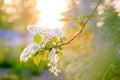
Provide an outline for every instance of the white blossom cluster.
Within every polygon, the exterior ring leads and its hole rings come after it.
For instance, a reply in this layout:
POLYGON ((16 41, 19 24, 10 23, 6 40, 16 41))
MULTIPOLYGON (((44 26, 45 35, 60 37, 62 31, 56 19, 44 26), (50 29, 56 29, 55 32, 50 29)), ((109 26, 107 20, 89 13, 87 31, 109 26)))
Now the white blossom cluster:
POLYGON ((27 29, 29 32, 38 33, 42 35, 43 36, 45 36, 50 34, 47 30, 46 28, 41 27, 33 25, 29 25, 27 28, 27 29))
POLYGON ((57 53, 56 55, 56 49, 54 47, 50 52, 48 59, 49 61, 48 66, 51 68, 49 69, 51 72, 52 73, 57 76, 59 75, 57 74, 61 72, 58 68, 58 63, 59 57, 57 53))
POLYGON ((27 28, 28 31, 31 32, 38 33, 44 37, 51 38, 54 36, 58 37, 59 40, 62 36, 63 38, 63 33, 61 29, 55 28, 51 30, 46 28, 32 25, 29 25, 27 28))
MULTIPOLYGON (((27 46, 27 48, 25 48, 20 56, 20 60, 26 62, 33 54, 34 56, 36 52, 37 53, 42 47, 43 50, 46 46, 44 45, 48 42, 47 41, 48 40, 52 40, 54 36, 55 38, 56 36, 59 40, 63 37, 63 33, 62 30, 61 30, 57 28, 51 29, 52 30, 45 28, 41 27, 32 25, 29 25, 27 28, 28 31, 31 32, 40 34, 42 37, 42 44, 36 43, 34 42, 27 46), (46 41, 46 39, 47 37, 47 39, 46 41)), ((50 52, 48 56, 49 64, 48 62, 49 69, 51 72, 52 73, 57 76, 59 76, 57 75, 61 72, 58 68, 58 64, 59 58, 58 54, 56 54, 57 50, 56 52, 56 48, 52 48, 52 50, 50 49, 48 49, 50 52)), ((55 43, 54 45, 56 45, 55 43)))
POLYGON ((55 28, 54 30, 53 28, 51 35, 54 36, 58 37, 59 39, 63 37, 63 31, 61 29, 55 28))
POLYGON ((41 44, 38 44, 34 42, 32 43, 26 47, 23 51, 20 56, 20 61, 22 61, 26 62, 31 56, 32 55, 33 55, 40 50, 41 46, 41 44))

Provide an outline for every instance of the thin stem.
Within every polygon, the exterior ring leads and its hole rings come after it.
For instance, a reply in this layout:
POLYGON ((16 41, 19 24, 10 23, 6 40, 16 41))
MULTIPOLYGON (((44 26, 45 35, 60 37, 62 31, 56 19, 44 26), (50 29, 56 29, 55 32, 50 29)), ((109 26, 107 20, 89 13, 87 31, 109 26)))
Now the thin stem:
POLYGON ((92 16, 96 10, 97 8, 100 4, 102 0, 100 0, 97 5, 93 11, 89 16, 83 25, 79 32, 68 41, 65 43, 59 45, 59 47, 69 44, 71 42, 82 33, 87 23, 92 16))

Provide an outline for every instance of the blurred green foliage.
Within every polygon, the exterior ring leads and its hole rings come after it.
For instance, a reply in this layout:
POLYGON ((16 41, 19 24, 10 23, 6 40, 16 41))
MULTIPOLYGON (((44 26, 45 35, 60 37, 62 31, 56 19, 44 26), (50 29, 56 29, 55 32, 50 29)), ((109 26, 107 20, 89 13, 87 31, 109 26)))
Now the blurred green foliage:
MULTIPOLYGON (((119 36, 120 32, 120 22, 119 24, 120 20, 120 16, 118 16, 118 13, 114 10, 113 6, 105 6, 109 8, 106 8, 104 14, 101 15, 101 19, 102 17, 106 18, 102 21, 104 22, 103 27, 99 28, 98 33, 96 34, 100 34, 100 30, 102 33, 99 37, 100 37, 103 44, 102 45, 101 50, 106 49, 107 53, 110 53, 105 56, 112 55, 108 57, 111 59, 109 59, 108 64, 106 67, 106 68, 103 75, 104 75, 103 80, 119 80, 120 78, 120 70, 119 72, 120 66, 120 58, 119 60, 120 54, 119 56, 120 52, 119 53, 120 45, 119 47, 120 43, 120 34, 119 36)), ((96 35, 97 36, 98 38, 98 35, 96 35)), ((106 63, 107 65, 107 60, 106 63)))

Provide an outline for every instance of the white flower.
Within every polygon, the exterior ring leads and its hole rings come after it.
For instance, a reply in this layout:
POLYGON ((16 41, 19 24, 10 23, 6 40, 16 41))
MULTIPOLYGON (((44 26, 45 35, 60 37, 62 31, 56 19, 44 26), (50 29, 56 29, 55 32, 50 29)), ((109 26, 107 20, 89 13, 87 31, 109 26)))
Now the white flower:
POLYGON ((56 53, 56 49, 55 48, 51 48, 53 49, 51 50, 48 58, 52 58, 55 53, 56 53))
POLYGON ((26 62, 31 56, 32 55, 33 55, 37 52, 38 52, 41 47, 41 44, 38 44, 34 42, 35 43, 32 43, 26 47, 23 51, 20 56, 20 61, 22 61, 26 62))
POLYGON ((51 33, 48 33, 46 28, 35 25, 29 25, 27 28, 28 31, 31 32, 38 33, 45 36, 45 35, 49 35, 51 33))
POLYGON ((50 73, 52 73, 56 76, 58 76, 58 73, 62 72, 56 68, 58 67, 56 66, 52 66, 52 68, 51 66, 49 70, 52 72, 50 73))
POLYGON ((42 27, 40 27, 36 25, 29 25, 27 28, 28 31, 31 32, 40 34, 43 38, 44 43, 46 40, 47 42, 47 38, 49 40, 51 37, 51 33, 49 29, 42 27))
POLYGON ((63 31, 61 29, 55 28, 52 30, 52 34, 50 35, 58 37, 59 38, 63 37, 63 31))
POLYGON ((55 65, 56 64, 58 63, 59 58, 57 54, 54 54, 50 60, 51 63, 55 65))
POLYGON ((48 67, 52 67, 52 64, 50 63, 48 63, 48 67))
POLYGON ((56 76, 58 76, 58 73, 62 72, 56 68, 58 67, 54 66, 51 66, 53 67, 49 67, 51 68, 49 69, 51 73, 52 73, 56 76))
POLYGON ((48 59, 49 59, 50 63, 54 65, 58 63, 59 58, 57 54, 56 53, 56 49, 54 47, 50 52, 48 59))
POLYGON ((43 27, 42 27, 35 25, 28 25, 27 30, 30 32, 37 33, 43 36, 44 41, 45 41, 47 37, 49 41, 51 37, 52 38, 54 36, 55 36, 59 39, 63 37, 63 33, 61 29, 57 28, 51 29, 53 30, 43 27))
POLYGON ((48 70, 52 71, 50 72, 57 76, 59 75, 57 74, 61 72, 62 71, 58 70, 57 66, 58 66, 59 57, 57 53, 56 55, 56 49, 54 47, 50 52, 49 56, 48 57, 48 58, 50 62, 49 61, 48 66, 51 68, 48 70))

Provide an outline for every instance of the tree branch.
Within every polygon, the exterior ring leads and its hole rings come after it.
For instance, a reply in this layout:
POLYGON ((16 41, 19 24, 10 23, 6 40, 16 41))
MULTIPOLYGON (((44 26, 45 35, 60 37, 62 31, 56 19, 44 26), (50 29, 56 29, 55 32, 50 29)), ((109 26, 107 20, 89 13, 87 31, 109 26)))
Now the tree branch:
POLYGON ((71 42, 80 35, 83 31, 87 23, 92 16, 96 10, 97 8, 100 4, 102 0, 100 0, 97 5, 93 11, 89 16, 83 25, 79 32, 68 41, 65 43, 59 45, 59 47, 69 44, 71 42))

